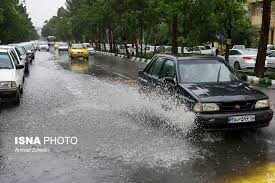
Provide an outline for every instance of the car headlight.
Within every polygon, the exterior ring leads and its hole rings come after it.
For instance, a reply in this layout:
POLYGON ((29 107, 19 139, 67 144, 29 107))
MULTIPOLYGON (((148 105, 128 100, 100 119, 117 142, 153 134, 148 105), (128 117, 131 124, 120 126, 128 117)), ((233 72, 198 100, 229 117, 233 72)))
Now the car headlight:
POLYGON ((7 88, 16 87, 16 82, 14 81, 3 81, 1 82, 0 83, 0 88, 7 88))
POLYGON ((218 111, 220 110, 218 105, 214 103, 196 103, 193 108, 194 111, 197 112, 209 112, 218 111))
POLYGON ((263 108, 269 108, 270 106, 270 101, 268 100, 261 100, 257 101, 257 102, 255 106, 256 109, 263 108))

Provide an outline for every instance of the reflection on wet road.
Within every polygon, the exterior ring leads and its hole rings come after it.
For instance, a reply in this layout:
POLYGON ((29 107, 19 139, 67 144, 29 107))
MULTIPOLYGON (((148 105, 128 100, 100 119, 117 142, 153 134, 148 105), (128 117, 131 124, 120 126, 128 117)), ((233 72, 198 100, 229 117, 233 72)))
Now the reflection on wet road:
MULTIPOLYGON (((261 182, 268 182, 274 176, 275 148, 275 121, 273 120, 269 128, 258 130, 202 133, 196 130, 193 123, 194 115, 186 111, 184 106, 176 107, 173 99, 155 94, 140 94, 137 87, 128 80, 135 80, 139 69, 145 68, 144 64, 97 55, 90 57, 89 61, 79 60, 71 61, 66 53, 59 54, 54 52, 38 52, 36 56, 36 60, 32 66, 30 76, 27 78, 21 107, 4 106, 0 116, 0 182, 115 182, 205 182, 261 182), (76 136, 79 144, 73 145, 15 145, 14 138, 21 136, 25 137, 66 136, 76 136), (33 146, 50 149, 48 153, 16 153, 14 148, 28 148, 33 146), (163 106, 167 107, 171 110, 166 110, 163 106)), ((264 91, 273 99, 275 98, 274 90, 265 89, 264 91)))

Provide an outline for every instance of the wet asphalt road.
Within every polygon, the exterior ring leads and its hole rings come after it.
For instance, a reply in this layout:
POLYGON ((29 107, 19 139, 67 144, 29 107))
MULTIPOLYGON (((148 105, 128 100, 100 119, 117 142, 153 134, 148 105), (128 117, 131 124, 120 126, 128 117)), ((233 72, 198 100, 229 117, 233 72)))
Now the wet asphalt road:
MULTIPOLYGON (((51 53, 45 52, 37 52, 36 59, 30 70, 30 74, 25 83, 24 93, 21 106, 4 105, 0 116, 0 182, 14 182, 27 183, 31 182, 52 183, 65 183, 72 182, 76 183, 97 182, 168 182, 188 182, 232 182, 232 178, 249 175, 248 173, 268 165, 269 170, 275 161, 275 119, 268 128, 257 130, 226 132, 207 132, 203 133, 194 131, 193 114, 185 111, 184 107, 177 107, 167 98, 159 96, 140 94, 133 81, 136 77, 138 70, 144 68, 145 64, 133 62, 97 55, 90 58, 89 62, 70 61, 66 53, 59 54, 52 51, 51 53), (78 141, 77 145, 67 144, 58 145, 52 144, 20 145, 15 143, 15 137, 28 137, 73 137, 77 137, 78 141), (49 152, 15 152, 15 148, 28 149, 26 148, 45 149, 49 152), (165 110, 164 106, 168 106, 172 110, 165 110)), ((275 91, 270 89, 261 89, 271 97, 275 102, 275 91)))

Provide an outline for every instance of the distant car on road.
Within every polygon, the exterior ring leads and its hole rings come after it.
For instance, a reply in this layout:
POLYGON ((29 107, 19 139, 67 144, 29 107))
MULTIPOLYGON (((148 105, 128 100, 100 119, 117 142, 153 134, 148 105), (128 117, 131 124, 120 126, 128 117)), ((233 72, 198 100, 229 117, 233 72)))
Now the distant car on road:
POLYGON ((21 64, 17 61, 14 50, 10 49, 4 49, 0 48, 0 94, 1 102, 15 102, 16 105, 20 105, 21 94, 23 93, 24 75, 23 68, 24 70, 24 65, 21 64))
POLYGON ((90 55, 94 55, 95 53, 95 52, 94 48, 91 46, 87 48, 88 51, 90 55))
POLYGON ((49 51, 49 47, 47 42, 39 42, 38 45, 38 51, 40 51, 44 50, 49 51))
POLYGON ((87 48, 82 44, 72 44, 72 45, 69 50, 69 55, 71 59, 78 57, 80 57, 84 58, 88 60, 89 56, 89 54, 87 48))
POLYGON ((64 51, 68 51, 69 48, 68 43, 64 42, 60 42, 59 45, 58 50, 59 52, 64 51))
POLYGON ((256 59, 258 51, 257 49, 241 49, 243 50, 237 49, 231 49, 229 52, 229 63, 234 69, 239 70, 243 69, 254 68, 256 63, 256 59))
POLYGON ((212 56, 178 57, 167 55, 156 55, 143 71, 140 71, 138 79, 140 84, 145 91, 158 88, 162 89, 170 95, 174 95, 178 97, 179 101, 185 103, 189 110, 193 111, 196 115, 195 121, 198 126, 204 129, 220 129, 243 128, 251 128, 264 127, 268 126, 273 116, 273 112, 270 108, 269 98, 262 92, 251 87, 242 81, 226 61, 220 58, 212 56))

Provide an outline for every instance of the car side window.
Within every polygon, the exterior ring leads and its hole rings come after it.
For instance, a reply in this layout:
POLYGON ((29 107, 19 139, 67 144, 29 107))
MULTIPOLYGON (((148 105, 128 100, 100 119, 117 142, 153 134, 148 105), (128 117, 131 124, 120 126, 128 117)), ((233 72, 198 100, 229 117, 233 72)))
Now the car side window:
POLYGON ((234 55, 243 55, 238 51, 236 50, 235 52, 237 53, 234 55))
POLYGON ((162 78, 166 77, 170 77, 174 78, 175 76, 175 63, 171 60, 166 60, 162 69, 160 77, 162 78))
POLYGON ((12 56, 14 61, 16 65, 20 65, 20 64, 15 52, 13 51, 11 51, 11 56, 12 56))
POLYGON ((149 68, 148 73, 149 74, 156 77, 159 77, 161 68, 162 68, 163 62, 163 58, 158 57, 151 66, 151 68, 149 68))
POLYGON ((235 54, 234 50, 230 50, 229 53, 229 55, 235 55, 235 54))

